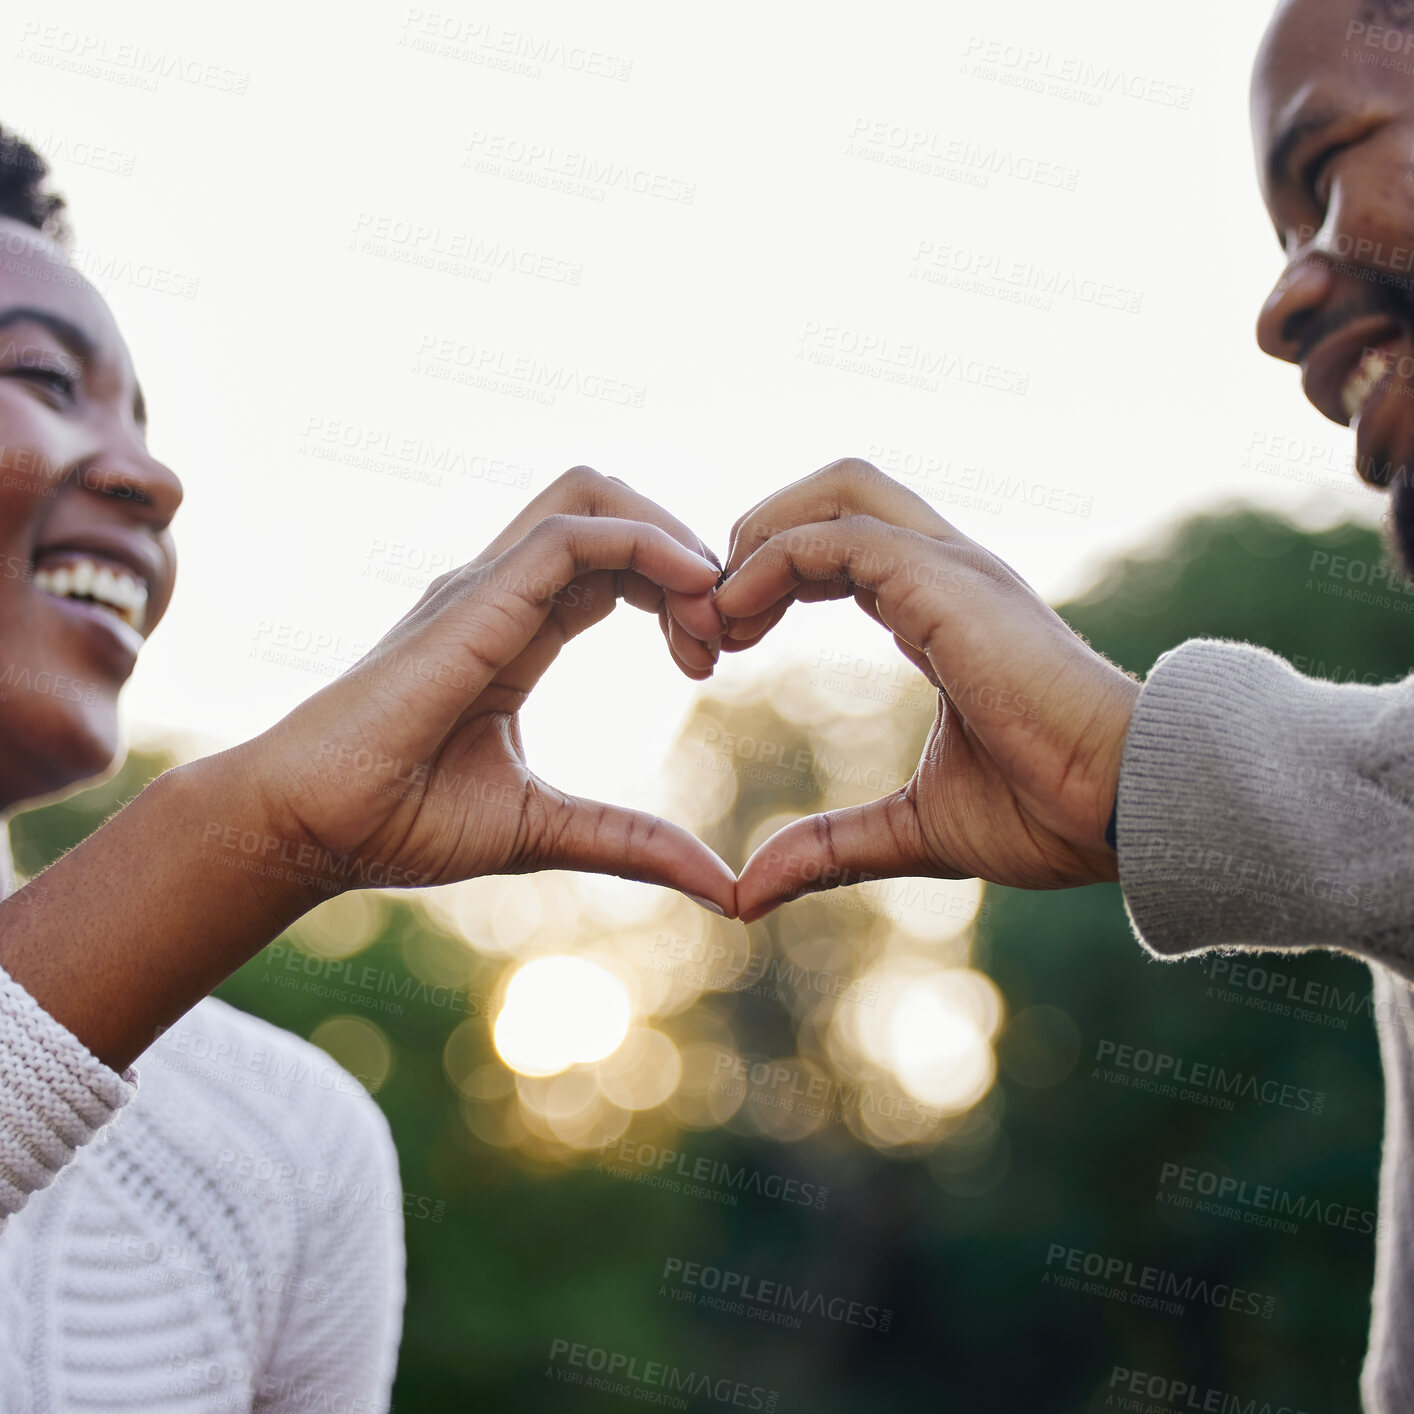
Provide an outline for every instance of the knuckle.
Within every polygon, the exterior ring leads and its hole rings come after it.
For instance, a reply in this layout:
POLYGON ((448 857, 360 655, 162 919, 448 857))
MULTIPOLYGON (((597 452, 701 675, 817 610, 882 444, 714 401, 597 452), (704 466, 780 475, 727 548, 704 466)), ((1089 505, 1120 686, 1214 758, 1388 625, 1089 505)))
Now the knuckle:
POLYGON ((838 478, 859 482, 872 483, 887 479, 881 471, 871 463, 859 457, 849 456, 832 463, 826 470, 838 478))
POLYGON ((582 523, 581 517, 565 512, 555 512, 542 519, 533 529, 531 536, 543 541, 560 542, 566 540, 582 523))
POLYGON ((577 505, 590 505, 601 494, 610 480, 587 465, 577 465, 564 472, 554 483, 555 488, 566 493, 571 502, 577 505))

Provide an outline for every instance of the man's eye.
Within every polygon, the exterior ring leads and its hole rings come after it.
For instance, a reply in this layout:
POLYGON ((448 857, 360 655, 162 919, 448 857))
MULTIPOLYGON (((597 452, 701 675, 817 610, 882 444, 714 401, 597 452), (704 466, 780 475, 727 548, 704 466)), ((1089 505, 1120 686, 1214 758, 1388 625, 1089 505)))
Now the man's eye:
POLYGON ((1353 144, 1343 144, 1326 149, 1307 165, 1302 177, 1305 187, 1319 208, 1324 211, 1328 205, 1331 170, 1334 159, 1349 149, 1353 144))

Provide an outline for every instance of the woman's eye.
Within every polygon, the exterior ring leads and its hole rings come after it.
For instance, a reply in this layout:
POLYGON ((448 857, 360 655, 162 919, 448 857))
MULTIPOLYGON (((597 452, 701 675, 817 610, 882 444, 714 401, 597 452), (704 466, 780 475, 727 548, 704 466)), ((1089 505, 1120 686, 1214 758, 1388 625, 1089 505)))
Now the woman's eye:
POLYGON ((7 376, 18 378, 42 386, 55 402, 69 403, 73 401, 76 390, 75 380, 68 374, 57 369, 37 367, 21 366, 9 371, 7 376))

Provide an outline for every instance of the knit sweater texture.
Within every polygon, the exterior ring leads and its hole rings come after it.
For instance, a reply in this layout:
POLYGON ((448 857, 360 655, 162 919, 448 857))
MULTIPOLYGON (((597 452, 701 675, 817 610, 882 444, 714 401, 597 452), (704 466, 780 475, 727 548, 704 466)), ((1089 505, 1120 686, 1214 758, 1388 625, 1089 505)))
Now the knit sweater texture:
POLYGON ((1118 870, 1130 921, 1142 943, 1159 956, 1177 957, 1213 949, 1302 951, 1318 947, 1346 951, 1370 962, 1385 1081, 1385 1119, 1371 1335, 1360 1384, 1366 1414, 1408 1414, 1414 1402, 1414 1193, 1410 1167, 1414 1134, 1414 678, 1382 686, 1342 685, 1306 678, 1267 650, 1227 641, 1198 639, 1162 656, 1144 684, 1126 740, 1118 792, 1118 870))
POLYGON ((0 968, 0 1414, 72 1414, 83 1410, 183 1414, 326 1410, 370 1414, 389 1409, 404 1300, 403 1195, 387 1121, 361 1085, 317 1047, 214 999, 203 999, 120 1076, 104 1065, 0 968))

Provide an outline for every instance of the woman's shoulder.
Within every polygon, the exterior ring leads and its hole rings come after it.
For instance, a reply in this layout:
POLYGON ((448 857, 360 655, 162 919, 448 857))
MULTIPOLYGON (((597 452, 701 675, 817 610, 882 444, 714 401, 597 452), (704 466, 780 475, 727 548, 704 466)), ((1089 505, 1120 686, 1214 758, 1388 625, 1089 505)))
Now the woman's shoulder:
POLYGON ((357 1152, 366 1164, 370 1147, 391 1157, 392 1142, 387 1120, 362 1083, 323 1050, 293 1033, 217 999, 208 996, 166 1030, 138 1062, 141 1100, 167 1102, 174 1090, 200 1095, 201 1108, 214 1118, 221 1110, 238 1110, 288 1135, 299 1149, 315 1144, 330 1154, 357 1152))

